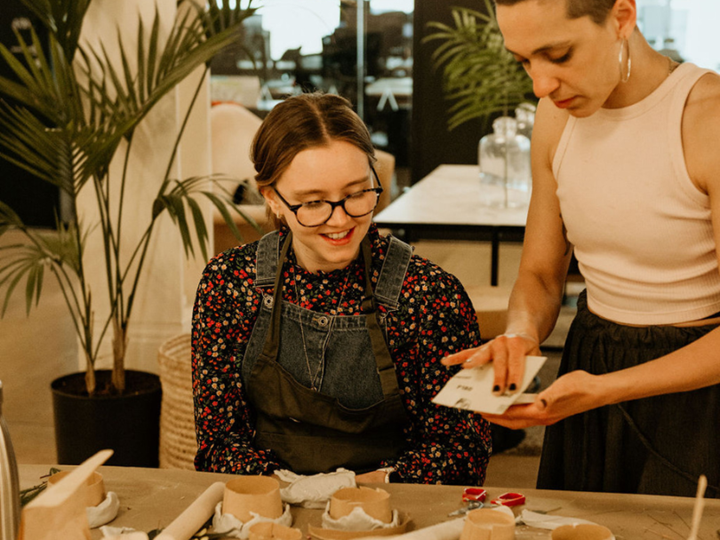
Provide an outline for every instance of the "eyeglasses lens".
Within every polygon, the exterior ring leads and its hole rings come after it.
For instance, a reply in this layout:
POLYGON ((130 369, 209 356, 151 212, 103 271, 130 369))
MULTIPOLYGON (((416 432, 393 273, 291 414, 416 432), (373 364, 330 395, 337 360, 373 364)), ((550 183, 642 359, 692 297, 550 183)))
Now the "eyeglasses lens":
MULTIPOLYGON (((318 226, 323 224, 331 217, 334 207, 329 202, 323 201, 319 201, 302 205, 297 211, 297 219, 302 225, 309 226, 318 226)), ((378 194, 374 191, 368 190, 352 195, 344 199, 341 205, 346 213, 352 217, 361 217, 368 214, 376 207, 378 200, 378 194)))

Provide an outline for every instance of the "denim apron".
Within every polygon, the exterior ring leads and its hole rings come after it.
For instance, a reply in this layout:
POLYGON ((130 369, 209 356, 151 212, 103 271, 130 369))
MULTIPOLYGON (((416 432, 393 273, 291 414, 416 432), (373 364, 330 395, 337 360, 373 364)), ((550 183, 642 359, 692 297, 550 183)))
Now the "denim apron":
POLYGON ((376 302, 380 302, 390 311, 397 310, 400 293, 412 252, 410 246, 392 237, 375 290, 370 280, 371 264, 370 242, 366 235, 361 244, 365 272, 365 292, 362 307, 363 315, 337 316, 312 311, 282 300, 282 268, 293 237, 289 233, 281 248, 279 232, 275 231, 263 237, 258 244, 256 286, 260 288, 274 285, 274 295, 264 295, 260 311, 244 356, 241 373, 249 401, 255 413, 256 430, 254 443, 257 449, 271 449, 286 466, 297 473, 312 474, 331 471, 343 466, 361 473, 378 468, 381 461, 396 457, 406 444, 403 429, 409 422, 400 395, 394 366, 379 322, 376 302))

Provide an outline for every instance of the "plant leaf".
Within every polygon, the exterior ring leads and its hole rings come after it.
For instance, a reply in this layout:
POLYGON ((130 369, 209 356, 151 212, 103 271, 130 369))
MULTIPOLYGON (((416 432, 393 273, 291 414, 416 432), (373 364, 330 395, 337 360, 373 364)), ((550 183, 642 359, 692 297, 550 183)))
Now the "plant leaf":
POLYGON ((422 39, 423 43, 435 42, 437 45, 431 55, 434 67, 443 69, 443 89, 446 99, 453 103, 449 108, 448 129, 452 129, 472 119, 479 119, 486 123, 492 115, 499 113, 505 114, 523 101, 532 101, 532 82, 522 68, 504 47, 491 0, 484 0, 486 13, 462 7, 452 8, 453 26, 433 21, 426 26, 435 31, 422 39))

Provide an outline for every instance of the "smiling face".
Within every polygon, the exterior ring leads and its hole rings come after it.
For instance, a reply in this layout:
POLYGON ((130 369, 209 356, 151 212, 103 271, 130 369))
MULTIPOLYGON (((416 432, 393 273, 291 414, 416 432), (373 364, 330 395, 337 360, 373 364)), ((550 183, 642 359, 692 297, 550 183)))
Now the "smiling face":
POLYGON ((572 19, 567 17, 566 0, 526 0, 514 5, 497 5, 498 24, 503 35, 506 47, 525 68, 533 81, 534 92, 538 98, 550 98, 558 108, 567 109, 570 114, 577 117, 587 117, 602 107, 610 105, 615 94, 622 90, 618 57, 624 38, 628 39, 634 27, 634 3, 629 0, 618 0, 603 24, 597 24, 588 15, 572 19))
POLYGON ((345 268, 358 256, 361 242, 367 233, 372 220, 372 212, 359 218, 351 217, 340 207, 336 207, 327 223, 316 227, 305 227, 298 222, 296 216, 279 198, 275 189, 292 205, 319 200, 338 201, 351 194, 377 186, 374 181, 367 154, 352 144, 344 141, 333 140, 326 145, 311 147, 298 153, 273 187, 262 188, 262 192, 274 213, 282 216, 293 234, 293 247, 298 263, 309 272, 328 271, 345 268))

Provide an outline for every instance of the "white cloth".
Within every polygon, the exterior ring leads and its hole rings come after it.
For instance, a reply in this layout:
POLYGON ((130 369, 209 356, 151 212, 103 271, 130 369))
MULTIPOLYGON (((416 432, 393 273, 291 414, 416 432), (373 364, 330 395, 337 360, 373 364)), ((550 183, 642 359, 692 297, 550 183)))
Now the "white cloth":
POLYGON ((517 523, 523 523, 528 526, 538 528, 552 530, 563 525, 592 524, 596 523, 579 518, 556 516, 555 515, 543 514, 527 510, 523 510, 520 515, 516 518, 517 523))
POLYGON ((310 508, 323 508, 335 492, 341 488, 356 487, 355 472, 340 467, 333 473, 323 473, 307 476, 297 474, 291 471, 282 469, 274 472, 281 480, 290 484, 280 490, 281 497, 284 502, 310 508))
POLYGON ((249 513, 254 517, 246 523, 244 523, 233 515, 222 513, 222 501, 216 506, 212 524, 213 532, 218 534, 222 534, 227 537, 238 538, 245 540, 249 538, 249 529, 257 523, 266 522, 270 522, 289 527, 292 525, 293 518, 290 509, 290 505, 286 503, 284 512, 281 516, 275 519, 269 519, 253 512, 249 513))
POLYGON ((97 528, 110 522, 117 516, 119 509, 119 499, 116 493, 112 492, 108 492, 105 499, 98 505, 94 507, 87 507, 86 512, 90 528, 97 528))
POLYGON ((344 516, 336 520, 331 517, 329 513, 330 502, 328 504, 325 511, 322 516, 322 527, 326 529, 342 530, 347 531, 369 531, 386 528, 397 527, 400 523, 400 517, 397 510, 392 511, 392 519, 390 523, 385 523, 369 515, 360 507, 355 507, 350 514, 344 516))

